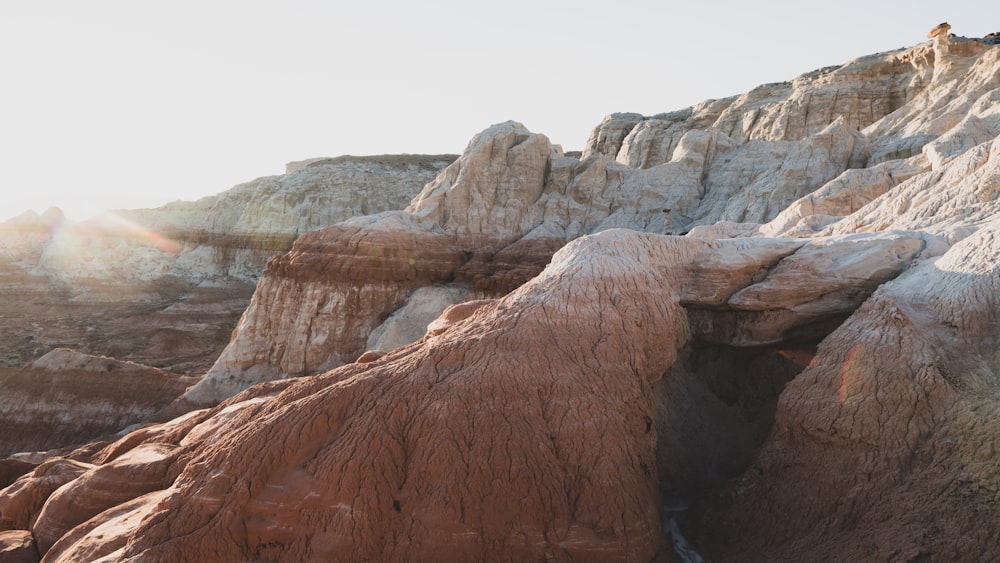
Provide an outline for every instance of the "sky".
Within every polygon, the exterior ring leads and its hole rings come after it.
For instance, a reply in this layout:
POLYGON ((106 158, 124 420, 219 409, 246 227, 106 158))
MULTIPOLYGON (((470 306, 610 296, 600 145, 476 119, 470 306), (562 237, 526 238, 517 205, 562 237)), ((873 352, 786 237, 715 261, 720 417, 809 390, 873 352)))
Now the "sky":
POLYGON ((72 219, 84 219, 104 209, 154 207, 175 200, 195 200, 261 176, 283 173, 285 162, 323 156, 410 153, 461 153, 473 135, 493 124, 513 119, 570 150, 581 150, 591 129, 607 114, 630 111, 649 115, 683 108, 704 100, 739 94, 763 83, 787 80, 813 69, 926 41, 927 30, 947 20, 956 34, 975 38, 1000 29, 995 1, 856 1, 796 2, 606 0, 402 1, 356 0, 176 0, 169 2, 134 0, 2 0, 0 16, 0 220, 57 205, 72 219))

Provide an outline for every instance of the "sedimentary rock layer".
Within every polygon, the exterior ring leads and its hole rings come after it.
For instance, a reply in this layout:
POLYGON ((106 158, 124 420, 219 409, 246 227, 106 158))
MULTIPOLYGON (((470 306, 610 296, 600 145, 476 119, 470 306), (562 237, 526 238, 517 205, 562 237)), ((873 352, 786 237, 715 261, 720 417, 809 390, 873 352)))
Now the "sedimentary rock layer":
POLYGON ((0 369, 0 424, 4 429, 0 439, 0 458, 16 452, 44 450, 75 445, 107 437, 133 424, 149 421, 158 412, 180 396, 197 379, 173 374, 154 368, 66 351, 56 350, 39 360, 36 365, 19 369, 0 369))

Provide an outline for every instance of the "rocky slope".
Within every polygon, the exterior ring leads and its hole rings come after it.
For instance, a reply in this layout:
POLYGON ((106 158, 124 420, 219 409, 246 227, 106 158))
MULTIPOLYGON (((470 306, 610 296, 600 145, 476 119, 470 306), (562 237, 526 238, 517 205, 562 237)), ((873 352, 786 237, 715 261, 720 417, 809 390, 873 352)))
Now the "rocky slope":
POLYGON ((122 357, 184 373, 201 374, 216 360, 252 293, 253 285, 268 260, 289 248, 297 235, 360 214, 401 208, 451 160, 453 156, 386 155, 369 157, 341 157, 290 164, 285 175, 261 178, 196 202, 177 202, 155 209, 120 211, 79 224, 66 223, 58 210, 50 210, 41 216, 29 212, 0 225, 0 316, 3 320, 0 359, 8 367, 20 366, 58 347, 70 347, 85 353, 122 357))
POLYGON ((56 349, 21 369, 0 369, 0 425, 5 429, 0 444, 0 457, 19 452, 30 452, 81 444, 100 438, 107 438, 131 425, 148 421, 181 395, 198 378, 182 376, 138 364, 101 357, 90 356, 66 349, 56 349))
POLYGON ((448 155, 386 155, 369 157, 343 157, 314 160, 306 164, 291 163, 287 174, 261 178, 194 202, 177 202, 155 209, 117 211, 109 217, 99 217, 74 228, 47 246, 39 266, 51 275, 72 280, 88 278, 143 281, 170 275, 195 283, 231 277, 254 283, 270 258, 289 249, 297 235, 359 215, 403 208, 421 188, 456 157, 448 155))
POLYGON ((524 560, 716 560, 997 560, 1000 473, 996 458, 1000 264, 1000 45, 948 37, 946 29, 927 44, 865 58, 655 119, 619 113, 598 126, 580 160, 514 122, 488 128, 404 209, 358 217, 301 236, 290 251, 269 264, 231 343, 205 378, 185 396, 211 406, 43 462, 0 493, 0 549, 42 553, 48 561, 117 560, 524 560), (413 343, 356 359, 370 344, 395 345, 411 338, 431 311, 456 301, 413 343), (381 338, 404 324, 409 337, 381 338))
POLYGON ((354 219, 300 241, 298 246, 267 270, 231 344, 189 398, 202 403, 218 401, 257 381, 313 373, 351 361, 364 351, 368 335, 417 288, 435 284, 477 291, 466 298, 502 295, 537 272, 556 248, 579 235, 620 227, 649 232, 680 233, 693 229, 700 236, 770 235, 808 236, 849 214, 897 184, 935 169, 1000 131, 996 107, 998 51, 980 40, 953 40, 948 47, 932 44, 864 57, 844 65, 812 72, 787 83, 763 86, 741 96, 654 118, 616 114, 595 128, 581 159, 565 156, 544 137, 512 122, 490 127, 472 140, 461 158, 425 187, 405 211, 354 219), (398 279, 358 284, 373 272, 386 270, 398 279), (315 276, 334 267, 337 276, 315 276))

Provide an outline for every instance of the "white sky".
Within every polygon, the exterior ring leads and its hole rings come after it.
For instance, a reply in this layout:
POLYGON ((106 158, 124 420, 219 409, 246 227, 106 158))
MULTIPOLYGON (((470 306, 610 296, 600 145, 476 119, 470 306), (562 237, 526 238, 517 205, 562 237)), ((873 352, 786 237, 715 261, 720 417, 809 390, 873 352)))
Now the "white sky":
POLYGON ((169 3, 134 0, 0 0, 0 220, 55 204, 78 220, 104 209, 156 206, 177 199, 197 199, 259 176, 283 173, 285 162, 321 156, 397 153, 460 153, 472 135, 494 123, 514 118, 569 150, 581 150, 591 128, 607 113, 626 111, 654 114, 745 91, 759 84, 790 79, 802 73, 870 53, 918 44, 935 24, 948 20, 958 35, 981 36, 1000 29, 1000 10, 994 2, 833 0, 823 2, 722 0, 694 3, 659 0, 509 0, 341 1, 175 0, 169 3))

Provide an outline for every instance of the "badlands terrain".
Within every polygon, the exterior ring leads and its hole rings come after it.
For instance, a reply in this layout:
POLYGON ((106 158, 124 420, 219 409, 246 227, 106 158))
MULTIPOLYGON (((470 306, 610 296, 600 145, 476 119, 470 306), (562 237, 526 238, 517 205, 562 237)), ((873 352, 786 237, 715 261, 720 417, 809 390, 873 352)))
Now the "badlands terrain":
POLYGON ((612 114, 595 127, 582 153, 570 153, 516 121, 490 126, 472 139, 461 156, 338 157, 290 164, 286 175, 256 180, 209 198, 66 225, 57 210, 20 216, 0 226, 4 368, 0 383, 0 561, 39 561, 623 560, 642 561, 987 561, 1000 559, 1000 48, 996 37, 956 38, 940 25, 922 45, 867 56, 734 96, 655 116, 612 114))

